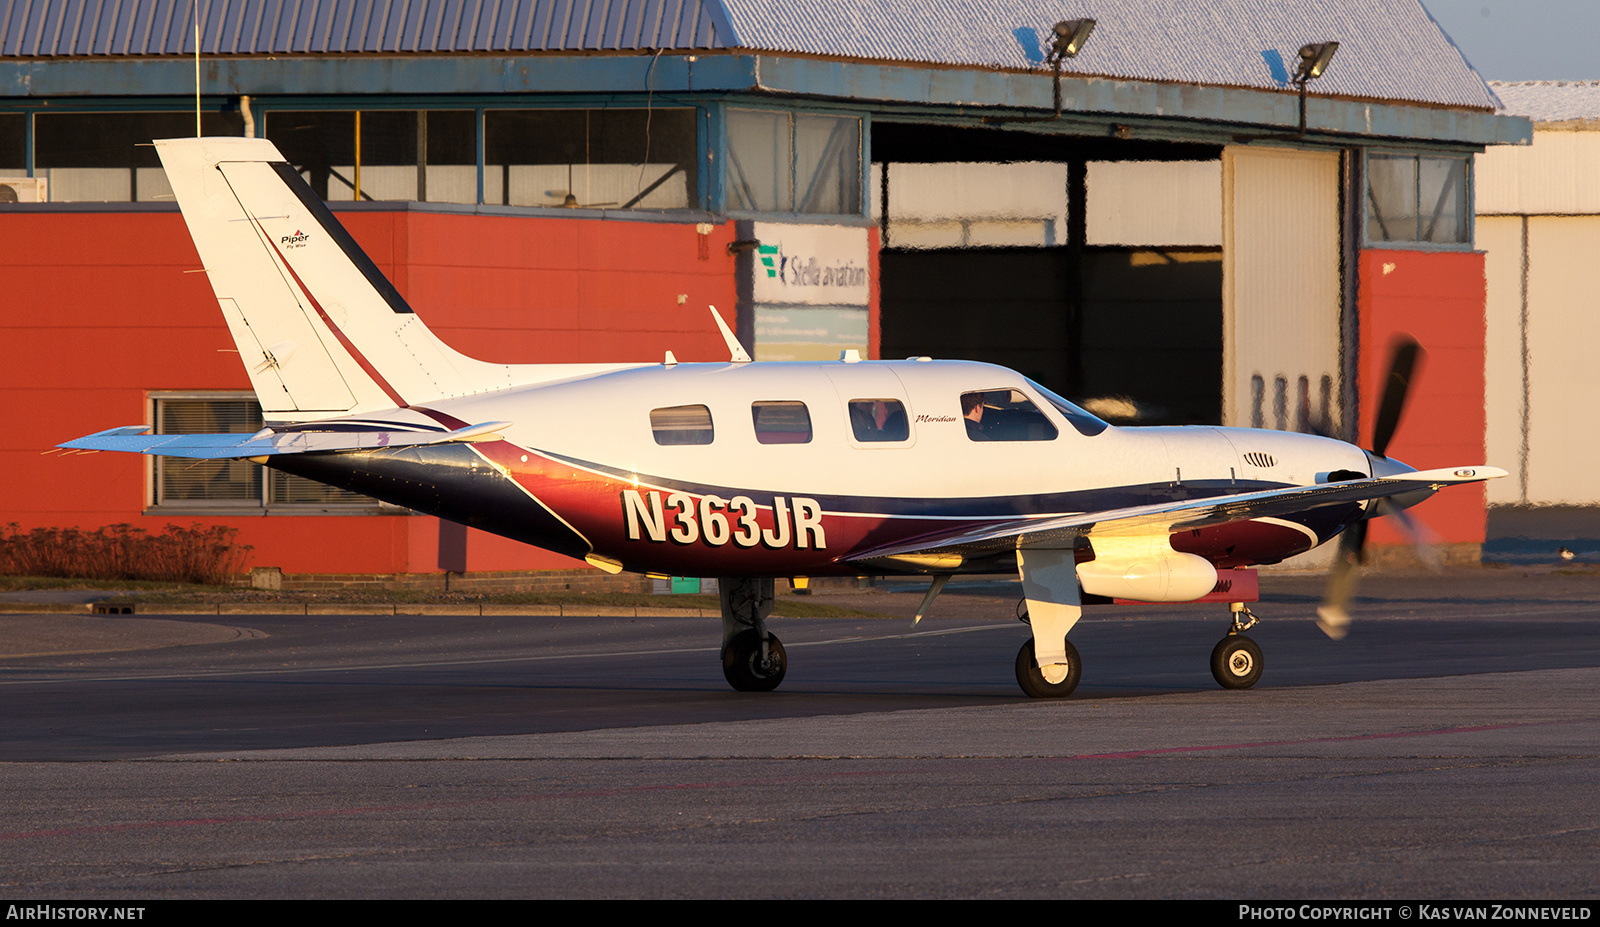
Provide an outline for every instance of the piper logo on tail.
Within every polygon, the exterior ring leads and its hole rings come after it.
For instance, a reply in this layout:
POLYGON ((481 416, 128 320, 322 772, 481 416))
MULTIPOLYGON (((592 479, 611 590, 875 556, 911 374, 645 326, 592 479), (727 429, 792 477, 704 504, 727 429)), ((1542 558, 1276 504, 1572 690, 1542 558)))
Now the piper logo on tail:
POLYGON ((295 248, 303 246, 309 238, 309 235, 299 230, 291 235, 286 235, 281 237, 280 242, 285 248, 295 248))

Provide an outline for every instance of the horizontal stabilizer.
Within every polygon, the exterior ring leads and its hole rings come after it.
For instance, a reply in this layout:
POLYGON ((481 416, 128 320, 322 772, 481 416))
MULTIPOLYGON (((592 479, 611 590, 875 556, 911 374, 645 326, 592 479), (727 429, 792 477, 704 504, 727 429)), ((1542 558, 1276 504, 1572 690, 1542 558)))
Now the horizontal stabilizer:
POLYGON ((1283 517, 1330 505, 1342 505, 1419 492, 1431 492, 1448 484, 1477 482, 1507 476, 1506 470, 1485 466, 1407 472, 1397 476, 1301 486, 1070 515, 1008 519, 977 528, 968 527, 936 533, 887 546, 854 553, 848 557, 849 562, 898 561, 939 555, 968 558, 1014 549, 1037 548, 1070 548, 1081 538, 1149 535, 1211 526, 1265 517, 1283 517))
POLYGON ((148 425, 125 426, 100 432, 58 445, 67 449, 115 451, 194 459, 229 459, 267 457, 294 454, 365 451, 449 443, 498 440, 500 431, 509 426, 510 422, 487 422, 446 431, 365 430, 276 432, 268 428, 251 436, 239 433, 152 435, 148 425))

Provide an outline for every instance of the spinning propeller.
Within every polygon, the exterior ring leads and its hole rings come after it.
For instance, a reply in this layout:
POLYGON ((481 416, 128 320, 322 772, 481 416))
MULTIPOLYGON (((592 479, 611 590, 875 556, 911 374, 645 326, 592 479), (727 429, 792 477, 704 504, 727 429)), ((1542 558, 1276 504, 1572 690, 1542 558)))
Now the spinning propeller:
MULTIPOLYGON (((1318 609, 1318 626, 1333 640, 1345 638, 1351 620, 1347 607, 1356 590, 1360 566, 1363 562, 1369 520, 1390 514, 1396 518, 1401 529, 1426 564, 1437 565, 1437 558, 1428 542, 1426 530, 1400 506, 1388 499, 1374 500, 1365 514, 1342 533, 1322 605, 1318 609)), ((1375 476, 1383 475, 1378 461, 1388 461, 1386 452, 1402 417, 1410 386, 1424 352, 1419 344, 1408 336, 1403 336, 1395 343, 1373 433, 1373 446, 1369 451, 1375 476)))

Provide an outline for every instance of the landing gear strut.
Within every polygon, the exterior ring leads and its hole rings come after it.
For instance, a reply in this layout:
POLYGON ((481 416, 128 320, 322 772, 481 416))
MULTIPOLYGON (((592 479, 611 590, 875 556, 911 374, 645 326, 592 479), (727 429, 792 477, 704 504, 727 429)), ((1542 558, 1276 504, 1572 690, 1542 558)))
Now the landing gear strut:
POLYGON ((1262 651, 1255 641, 1241 633, 1259 622, 1244 603, 1230 603, 1233 616, 1228 634, 1215 646, 1211 656, 1211 671, 1217 682, 1226 689, 1249 689, 1259 680, 1263 669, 1262 651))
POLYGON ((774 598, 774 580, 770 578, 751 579, 719 579, 723 634, 721 658, 725 678, 731 687, 739 691, 767 692, 777 688, 785 676, 787 665, 786 652, 778 638, 766 629, 765 620, 772 610, 774 598))

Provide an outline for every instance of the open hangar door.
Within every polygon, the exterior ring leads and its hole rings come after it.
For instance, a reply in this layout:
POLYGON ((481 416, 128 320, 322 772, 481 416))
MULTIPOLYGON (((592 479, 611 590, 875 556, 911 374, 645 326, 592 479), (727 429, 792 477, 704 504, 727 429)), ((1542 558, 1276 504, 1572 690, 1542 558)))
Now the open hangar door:
POLYGON ((1220 423, 1224 418, 1223 214, 1221 146, 1045 135, 1017 131, 900 124, 877 120, 873 132, 873 203, 885 244, 880 256, 881 357, 927 356, 987 361, 1011 367, 1116 422, 1147 424, 1220 423))

